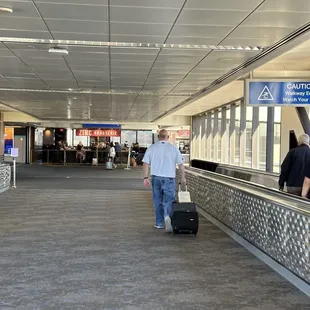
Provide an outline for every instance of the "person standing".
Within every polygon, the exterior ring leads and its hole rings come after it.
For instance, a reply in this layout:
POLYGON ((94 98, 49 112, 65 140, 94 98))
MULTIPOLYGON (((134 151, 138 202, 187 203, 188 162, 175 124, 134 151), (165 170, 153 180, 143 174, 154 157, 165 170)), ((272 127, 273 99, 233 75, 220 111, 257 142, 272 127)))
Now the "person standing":
POLYGON ((168 142, 169 136, 167 130, 161 130, 158 137, 159 141, 148 148, 143 159, 144 186, 148 188, 152 184, 153 199, 155 211, 155 228, 160 229, 166 228, 166 232, 172 232, 171 218, 172 212, 172 205, 175 200, 176 182, 175 183, 176 171, 176 166, 178 165, 180 173, 180 180, 182 184, 186 184, 185 173, 185 168, 184 168, 182 156, 178 148, 168 142), (151 182, 149 178, 149 167, 151 171, 151 182))
POLYGON ((117 167, 115 163, 115 159, 116 153, 115 148, 113 142, 110 143, 109 153, 109 157, 110 157, 114 168, 116 168, 117 167))
POLYGON ((302 193, 302 189, 306 173, 306 169, 307 163, 310 159, 309 136, 306 134, 304 134, 299 137, 298 142, 298 147, 293 149, 289 151, 284 160, 281 166, 281 172, 279 180, 279 189, 283 191, 285 183, 286 183, 288 193, 296 195, 300 197, 302 193))

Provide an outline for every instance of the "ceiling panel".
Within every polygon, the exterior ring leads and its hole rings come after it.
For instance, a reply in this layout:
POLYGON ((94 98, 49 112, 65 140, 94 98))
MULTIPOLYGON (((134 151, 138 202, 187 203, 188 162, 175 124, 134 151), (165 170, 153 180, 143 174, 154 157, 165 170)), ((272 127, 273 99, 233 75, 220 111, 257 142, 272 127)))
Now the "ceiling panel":
POLYGON ((249 18, 243 22, 242 26, 250 26, 271 27, 295 28, 302 26, 308 22, 309 22, 309 13, 291 12, 285 12, 263 11, 259 11, 252 14, 250 18, 249 18))
POLYGON ((127 7, 125 6, 140 7, 145 7, 170 8, 174 8, 179 9, 183 6, 184 0, 168 0, 170 1, 164 0, 159 0, 155 1, 151 0, 129 0, 131 1, 125 0, 113 0, 111 3, 112 6, 122 6, 127 7))
POLYGON ((217 41, 219 41, 229 33, 233 28, 234 27, 228 26, 217 26, 195 25, 182 25, 178 24, 173 27, 172 33, 171 31, 170 37, 193 37, 210 38, 214 38, 219 40, 217 41))
POLYGON ((111 37, 111 41, 114 42, 121 42, 140 43, 146 43, 163 44, 166 38, 166 36, 140 35, 124 35, 116 34, 118 35, 112 34, 111 37))
POLYGON ((47 25, 51 31, 52 32, 62 32, 83 33, 104 34, 108 34, 108 28, 109 30, 108 23, 106 22, 90 21, 68 20, 46 19, 45 22, 46 20, 47 25))
MULTIPOLYGON (((13 13, 10 14, 8 18, 40 18, 40 16, 32 2, 33 1, 6 1, 0 0, 0 6, 4 7, 8 7, 13 9, 13 13)), ((7 18, 4 16, 1 16, 1 20, 3 17, 7 18)))
POLYGON ((204 10, 198 9, 200 10, 195 10, 191 9, 191 10, 184 9, 180 15, 177 22, 178 25, 209 25, 214 26, 218 25, 223 26, 234 26, 239 23, 248 15, 248 11, 237 11, 235 10, 233 14, 229 11, 204 10))
MULTIPOLYGON (((251 27, 245 27, 241 26, 236 29, 228 38, 232 39, 232 38, 236 39, 235 41, 237 45, 237 43, 239 38, 254 38, 258 39, 263 38, 273 38, 275 41, 286 36, 286 35, 290 33, 294 30, 293 28, 273 27, 274 28, 266 27, 255 26, 251 27)), ((255 45, 259 45, 259 40, 257 40, 257 44, 255 45)))
POLYGON ((179 9, 163 8, 157 8, 151 7, 153 8, 137 7, 118 7, 112 6, 110 9, 110 17, 112 22, 133 23, 149 23, 168 24, 172 25, 174 22, 179 12, 179 9))
POLYGON ((295 1, 289 0, 281 0, 280 4, 279 6, 279 2, 275 1, 266 1, 259 9, 259 11, 264 11, 283 12, 299 12, 303 13, 310 12, 310 3, 309 1, 299 0, 293 0, 295 1))
POLYGON ((84 5, 87 3, 88 7, 90 5, 98 5, 107 6, 108 4, 108 0, 87 0, 87 2, 84 1, 86 0, 34 0, 34 2, 39 3, 47 3, 45 2, 52 3, 59 3, 76 4, 80 4, 84 5))
POLYGON ((80 20, 99 21, 103 21, 108 22, 108 8, 104 6, 75 5, 71 4, 61 3, 42 3, 38 2, 37 6, 42 15, 45 20, 50 19, 65 19, 80 20))
MULTIPOLYGON (((198 0, 189 0, 191 1, 187 1, 185 5, 185 9, 194 9, 215 10, 219 10, 240 11, 251 11, 255 9, 262 1, 263 0, 248 0, 244 1, 236 0, 218 0, 214 1, 198 0)), ((282 3, 283 0, 281 0, 281 5, 282 3)))
POLYGON ((75 33, 69 32, 60 32, 54 31, 52 32, 55 39, 60 40, 68 40, 95 41, 102 41, 104 42, 109 41, 109 37, 107 33, 105 34, 82 33, 80 32, 75 33))
MULTIPOLYGON (((134 35, 155 36, 162 36, 166 37, 171 28, 171 24, 156 24, 146 23, 142 24, 136 23, 121 23, 111 22, 111 35, 128 35, 132 36, 134 35)), ((136 41, 134 42, 137 42, 137 38, 136 41)))
POLYGON ((13 17, 9 17, 1 16, 0 21, 0 29, 4 30, 8 30, 37 31, 47 31, 46 27, 43 22, 42 19, 38 18, 27 18, 13 17))

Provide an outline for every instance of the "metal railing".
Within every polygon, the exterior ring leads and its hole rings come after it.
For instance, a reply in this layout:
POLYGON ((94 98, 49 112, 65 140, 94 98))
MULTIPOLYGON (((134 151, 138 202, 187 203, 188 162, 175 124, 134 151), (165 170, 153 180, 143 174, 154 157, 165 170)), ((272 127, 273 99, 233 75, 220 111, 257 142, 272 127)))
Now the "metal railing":
MULTIPOLYGON (((41 150, 37 149, 32 151, 32 163, 46 164, 53 165, 104 165, 106 162, 109 154, 108 151, 100 150, 87 150, 83 152, 80 152, 76 150, 57 150, 43 149, 41 150)), ((122 165, 126 165, 128 160, 128 151, 121 151, 123 152, 118 152, 115 161, 116 164, 122 165)))
POLYGON ((187 168, 186 173, 188 188, 191 193, 192 200, 203 210, 241 236, 308 283, 310 283, 309 262, 310 249, 309 245, 310 223, 310 204, 305 200, 286 194, 244 181, 239 180, 226 176, 193 168, 187 168))

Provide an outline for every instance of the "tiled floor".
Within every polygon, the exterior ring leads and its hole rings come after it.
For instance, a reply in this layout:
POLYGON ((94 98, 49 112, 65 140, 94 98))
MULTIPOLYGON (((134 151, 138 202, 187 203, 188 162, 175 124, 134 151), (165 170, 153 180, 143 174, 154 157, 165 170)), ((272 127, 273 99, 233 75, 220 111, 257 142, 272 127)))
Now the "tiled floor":
POLYGON ((150 191, 142 189, 141 170, 123 171, 105 171, 100 168, 19 167, 17 189, 0 195, 0 309, 140 309, 144 310, 167 309, 209 310, 218 309, 237 310, 270 309, 310 309, 310 299, 303 294, 205 219, 201 218, 200 232, 196 238, 191 236, 172 236, 153 229, 153 211, 150 191))

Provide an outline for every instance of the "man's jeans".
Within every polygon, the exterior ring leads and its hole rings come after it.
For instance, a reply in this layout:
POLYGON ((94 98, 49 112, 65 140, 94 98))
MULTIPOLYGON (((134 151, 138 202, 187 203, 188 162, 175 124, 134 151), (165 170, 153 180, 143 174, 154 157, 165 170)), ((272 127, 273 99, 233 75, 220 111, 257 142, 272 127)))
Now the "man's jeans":
POLYGON ((155 209, 156 221, 156 225, 163 226, 164 224, 164 218, 167 216, 171 216, 172 212, 172 205, 175 200, 175 193, 176 189, 175 178, 168 178, 164 177, 152 176, 152 182, 153 200, 155 209))

